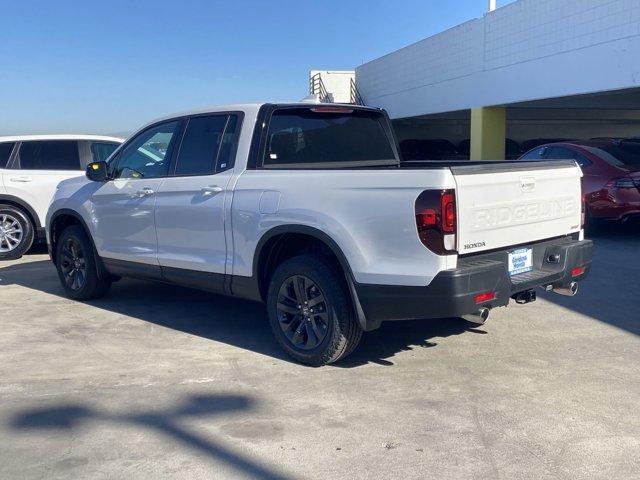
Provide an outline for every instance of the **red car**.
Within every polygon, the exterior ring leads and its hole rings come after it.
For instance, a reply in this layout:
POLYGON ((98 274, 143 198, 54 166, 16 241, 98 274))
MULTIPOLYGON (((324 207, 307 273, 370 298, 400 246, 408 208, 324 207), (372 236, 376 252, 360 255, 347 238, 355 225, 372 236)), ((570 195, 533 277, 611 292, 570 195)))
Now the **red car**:
POLYGON ((573 159, 581 166, 583 172, 582 189, 585 196, 587 224, 600 220, 611 220, 626 221, 635 217, 640 218, 640 142, 633 140, 592 140, 590 141, 576 141, 548 144, 537 147, 524 154, 520 159, 529 161, 540 160, 573 159))

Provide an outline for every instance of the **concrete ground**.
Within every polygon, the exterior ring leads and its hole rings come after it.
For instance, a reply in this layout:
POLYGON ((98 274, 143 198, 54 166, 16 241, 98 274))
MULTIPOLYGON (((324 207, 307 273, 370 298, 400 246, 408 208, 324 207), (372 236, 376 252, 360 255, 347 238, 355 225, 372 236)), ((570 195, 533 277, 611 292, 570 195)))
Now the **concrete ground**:
POLYGON ((136 478, 383 479, 640 479, 640 228, 606 232, 596 238, 597 252, 592 274, 575 299, 546 293, 537 303, 496 310, 485 327, 475 328, 461 320, 420 321, 390 324, 365 336, 355 355, 338 365, 315 369, 294 364, 284 357, 273 340, 261 306, 170 286, 127 280, 116 283, 107 298, 85 304, 64 299, 54 268, 42 253, 0 265, 0 479, 136 478))

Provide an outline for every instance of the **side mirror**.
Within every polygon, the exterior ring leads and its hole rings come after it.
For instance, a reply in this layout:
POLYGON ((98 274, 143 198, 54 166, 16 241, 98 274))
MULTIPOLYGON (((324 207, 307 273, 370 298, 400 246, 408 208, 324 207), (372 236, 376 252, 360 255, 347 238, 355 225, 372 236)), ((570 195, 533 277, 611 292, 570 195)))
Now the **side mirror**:
POLYGON ((103 161, 93 162, 88 164, 86 171, 86 176, 89 180, 97 182, 104 182, 108 180, 107 163, 103 161))

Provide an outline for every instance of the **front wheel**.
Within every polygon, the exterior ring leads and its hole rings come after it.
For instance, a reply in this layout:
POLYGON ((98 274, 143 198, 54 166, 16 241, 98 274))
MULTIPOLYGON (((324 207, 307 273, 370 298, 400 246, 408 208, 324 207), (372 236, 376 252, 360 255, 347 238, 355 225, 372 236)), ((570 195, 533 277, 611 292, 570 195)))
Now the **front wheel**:
POLYGON ((56 247, 56 264, 59 277, 67 296, 76 300, 86 300, 98 298, 104 296, 111 286, 110 278, 102 278, 98 275, 95 252, 88 236, 83 228, 78 225, 73 225, 66 228, 59 237, 56 247))
POLYGON ((304 255, 287 260, 277 268, 272 277, 269 288, 267 303, 270 325, 277 340, 284 350, 297 361, 314 366, 326 365, 345 357, 353 351, 361 339, 362 329, 355 318, 344 277, 320 257, 312 255, 304 255))

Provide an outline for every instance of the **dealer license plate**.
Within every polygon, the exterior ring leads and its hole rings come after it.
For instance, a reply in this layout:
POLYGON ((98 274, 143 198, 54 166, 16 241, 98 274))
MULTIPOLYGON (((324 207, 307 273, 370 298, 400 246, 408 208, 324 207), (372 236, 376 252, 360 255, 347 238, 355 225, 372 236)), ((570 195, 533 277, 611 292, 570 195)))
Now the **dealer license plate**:
POLYGON ((532 256, 532 248, 522 248, 520 249, 509 252, 508 257, 508 271, 511 276, 531 271, 533 269, 532 256))

